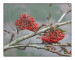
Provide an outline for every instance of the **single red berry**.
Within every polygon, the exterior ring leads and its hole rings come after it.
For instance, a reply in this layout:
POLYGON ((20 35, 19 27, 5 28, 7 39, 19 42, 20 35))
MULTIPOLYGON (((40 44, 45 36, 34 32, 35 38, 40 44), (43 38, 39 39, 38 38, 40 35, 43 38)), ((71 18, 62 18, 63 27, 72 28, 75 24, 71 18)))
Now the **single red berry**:
POLYGON ((68 54, 71 54, 71 51, 69 51, 68 54))

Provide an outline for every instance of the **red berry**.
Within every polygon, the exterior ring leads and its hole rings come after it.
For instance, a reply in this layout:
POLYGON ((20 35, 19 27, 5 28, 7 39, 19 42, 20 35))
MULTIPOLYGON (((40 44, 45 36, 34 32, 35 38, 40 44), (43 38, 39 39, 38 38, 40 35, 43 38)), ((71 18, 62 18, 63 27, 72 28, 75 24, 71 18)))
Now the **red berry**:
POLYGON ((60 40, 62 40, 65 36, 65 34, 63 32, 62 34, 60 30, 57 30, 55 31, 51 32, 53 31, 48 31, 48 33, 43 34, 42 38, 41 36, 42 40, 43 41, 49 43, 56 43, 60 40))
POLYGON ((37 30, 39 27, 37 23, 35 22, 34 17, 29 16, 31 15, 26 15, 26 13, 20 15, 20 19, 18 20, 16 20, 16 24, 15 25, 19 27, 17 28, 21 28, 21 30, 27 29, 34 32, 37 31, 37 30), (22 28, 22 26, 23 26, 23 27, 22 28))
POLYGON ((69 51, 68 54, 71 54, 71 51, 69 51))

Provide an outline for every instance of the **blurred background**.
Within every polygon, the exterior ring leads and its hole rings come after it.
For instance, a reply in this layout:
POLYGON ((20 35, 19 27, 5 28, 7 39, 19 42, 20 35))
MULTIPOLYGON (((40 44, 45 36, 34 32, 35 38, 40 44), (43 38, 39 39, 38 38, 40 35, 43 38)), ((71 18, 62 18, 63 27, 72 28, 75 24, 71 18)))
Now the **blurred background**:
MULTIPOLYGON (((30 14, 32 18, 33 16, 35 20, 39 25, 51 23, 53 24, 56 23, 63 13, 69 8, 69 4, 65 3, 67 4, 61 3, 63 4, 52 4, 52 6, 50 6, 50 3, 35 3, 37 4, 33 3, 21 3, 23 4, 19 3, 4 3, 4 29, 9 31, 10 32, 12 33, 10 34, 9 34, 5 32, 4 33, 4 41, 3 41, 5 46, 7 44, 10 42, 11 35, 13 32, 15 35, 16 31, 12 30, 17 28, 16 27, 15 24, 16 20, 20 18, 19 15, 24 13, 29 14, 30 14), (47 18, 49 15, 49 11, 51 14, 51 19, 49 23, 47 19, 47 18)), ((33 48, 29 47, 28 47, 24 50, 20 50, 15 48, 7 50, 8 51, 4 52, 4 56, 59 56, 57 54, 46 51, 47 50, 33 48)), ((66 31, 65 36, 66 37, 62 40, 60 42, 64 44, 66 43, 70 43, 72 39, 71 38, 72 34, 71 33, 71 24, 66 24, 68 25, 61 26, 62 29, 66 31)), ((29 42, 30 41, 32 43, 41 43, 42 42, 41 39, 36 39, 37 36, 38 38, 38 36, 39 35, 35 36, 19 43, 24 44, 25 44, 29 42)), ((27 30, 22 30, 24 31, 20 31, 20 34, 19 32, 18 37, 20 37, 34 32, 27 30)), ((71 12, 67 14, 62 21, 62 22, 71 20, 71 12)), ((71 49, 71 48, 67 48, 69 52, 71 49)), ((60 49, 58 46, 58 51, 60 49)), ((16 36, 13 38, 16 39, 16 36)))

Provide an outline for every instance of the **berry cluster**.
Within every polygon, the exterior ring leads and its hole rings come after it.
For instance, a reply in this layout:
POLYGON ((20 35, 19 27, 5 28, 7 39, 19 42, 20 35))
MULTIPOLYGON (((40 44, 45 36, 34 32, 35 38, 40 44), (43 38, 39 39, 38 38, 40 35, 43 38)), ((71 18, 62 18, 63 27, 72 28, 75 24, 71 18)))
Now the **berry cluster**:
POLYGON ((56 43, 60 40, 62 40, 65 36, 66 35, 59 30, 57 29, 53 31, 50 30, 46 33, 43 34, 43 36, 41 36, 43 42, 52 43, 56 43))
POLYGON ((29 16, 31 15, 26 15, 26 13, 20 15, 20 19, 16 20, 16 24, 14 25, 16 25, 18 29, 22 30, 27 29, 34 32, 39 28, 38 24, 35 22, 34 17, 29 16))

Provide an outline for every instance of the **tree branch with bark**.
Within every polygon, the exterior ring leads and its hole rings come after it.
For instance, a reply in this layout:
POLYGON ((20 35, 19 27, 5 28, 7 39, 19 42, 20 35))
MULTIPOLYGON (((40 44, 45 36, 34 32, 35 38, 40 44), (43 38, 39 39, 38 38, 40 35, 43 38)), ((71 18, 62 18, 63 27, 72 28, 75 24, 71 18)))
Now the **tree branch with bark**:
MULTIPOLYGON (((57 55, 62 56, 71 56, 71 55, 67 53, 67 54, 62 53, 58 51, 57 52, 55 46, 56 46, 69 47, 67 46, 71 47, 71 44, 70 43, 66 44, 50 44, 36 43, 29 43, 24 45, 22 44, 18 45, 18 43, 32 37, 38 35, 47 31, 52 28, 51 27, 50 25, 49 27, 49 25, 44 28, 40 30, 40 29, 43 25, 38 29, 38 30, 30 34, 17 38, 16 39, 12 41, 8 44, 4 46, 4 51, 5 51, 12 48, 25 47, 33 47, 39 49, 43 49, 53 53, 59 54, 57 55)), ((61 22, 66 15, 70 12, 71 12, 71 7, 69 7, 66 12, 63 13, 63 14, 59 19, 57 23, 51 25, 56 28, 61 26, 66 25, 71 23, 71 21, 69 21, 61 22)), ((10 33, 5 30, 4 31, 8 33, 10 33)), ((62 49, 61 48, 61 50, 62 50, 62 49)))

